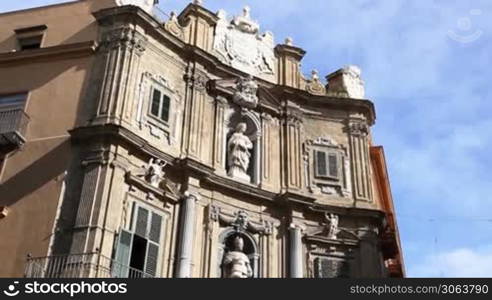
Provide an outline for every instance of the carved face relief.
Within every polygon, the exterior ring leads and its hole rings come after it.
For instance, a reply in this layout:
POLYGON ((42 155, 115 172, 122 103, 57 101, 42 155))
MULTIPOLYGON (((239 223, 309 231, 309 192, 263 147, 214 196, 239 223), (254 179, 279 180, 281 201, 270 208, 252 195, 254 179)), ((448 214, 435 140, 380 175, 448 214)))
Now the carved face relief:
POLYGON ((258 87, 257 83, 253 79, 251 75, 245 79, 239 79, 236 85, 236 92, 234 93, 233 100, 238 105, 250 108, 253 108, 257 106, 259 100, 257 94, 258 87))

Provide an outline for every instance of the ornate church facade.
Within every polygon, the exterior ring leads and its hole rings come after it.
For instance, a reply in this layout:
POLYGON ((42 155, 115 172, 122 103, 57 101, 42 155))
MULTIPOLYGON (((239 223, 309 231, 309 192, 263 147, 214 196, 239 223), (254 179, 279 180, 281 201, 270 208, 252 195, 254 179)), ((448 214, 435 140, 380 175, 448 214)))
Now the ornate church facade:
MULTIPOLYGON (((1 74, 7 79, 8 68, 28 72, 30 66, 50 60, 57 65, 68 64, 52 79, 59 87, 54 94, 44 84, 0 90, 0 111, 16 98, 28 97, 30 105, 20 109, 30 117, 26 132, 18 130, 20 141, 2 143, 3 154, 0 233, 8 244, 0 251, 3 257, 13 257, 12 264, 0 268, 1 276, 54 277, 136 277, 275 278, 404 277, 403 260, 383 150, 373 145, 370 127, 376 122, 374 104, 365 98, 360 68, 348 66, 326 76, 327 84, 323 84, 317 71, 305 78, 299 64, 306 53, 289 38, 276 46, 272 32, 262 32, 247 7, 232 17, 224 11, 211 12, 199 1, 192 2, 179 14, 173 13, 164 21, 153 15, 155 1, 85 0, 0 16, 19 28, 9 28, 10 35, 15 33, 22 48, 24 35, 31 39, 42 31, 43 44, 37 49, 26 48, 0 55, 0 63, 8 67, 1 74), (64 25, 42 17, 72 12, 79 27, 71 36, 64 25), (36 166, 52 175, 29 190, 33 193, 15 191, 37 171, 36 166), (59 143, 38 152, 35 142, 51 130, 61 132, 59 143), (34 103, 43 101, 56 108, 49 112, 34 103), (18 235, 28 231, 29 241, 18 241, 18 235), (75 67, 77 76, 61 78, 75 67), (36 15, 32 24, 26 24, 25 16, 36 15), (62 118, 57 127, 49 127, 57 118, 62 118)), ((0 45, 3 53, 9 45, 0 45)))

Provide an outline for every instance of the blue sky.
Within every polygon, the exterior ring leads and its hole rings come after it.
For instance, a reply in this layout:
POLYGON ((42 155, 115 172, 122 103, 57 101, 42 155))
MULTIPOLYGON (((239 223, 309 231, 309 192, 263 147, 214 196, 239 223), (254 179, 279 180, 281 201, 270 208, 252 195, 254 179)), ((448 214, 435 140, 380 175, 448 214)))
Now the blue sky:
MULTIPOLYGON (((408 275, 414 277, 492 277, 492 202, 490 197, 492 185, 492 158, 490 154, 492 147, 492 63, 492 0, 463 1, 453 0, 412 1, 398 0, 283 0, 203 0, 205 6, 213 11, 224 8, 231 14, 239 14, 244 5, 250 5, 252 17, 259 21, 262 30, 272 31, 278 44, 291 35, 295 43, 308 51, 303 63, 303 72, 308 75, 314 67, 324 76, 347 64, 360 65, 366 85, 366 96, 375 102, 378 118, 374 129, 375 144, 384 144, 398 217, 408 275)), ((4 11, 61 2, 53 0, 28 0, 24 1, 1 1, 0 11, 4 11)), ((161 0, 160 8, 167 12, 184 8, 190 2, 183 0, 161 0)))

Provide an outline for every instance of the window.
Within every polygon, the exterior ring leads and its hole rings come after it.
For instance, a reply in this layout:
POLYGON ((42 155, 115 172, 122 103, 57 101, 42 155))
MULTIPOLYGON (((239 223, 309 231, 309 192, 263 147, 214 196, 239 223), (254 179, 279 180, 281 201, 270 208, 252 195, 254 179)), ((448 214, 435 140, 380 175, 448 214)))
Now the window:
POLYGON ((27 94, 25 93, 20 93, 16 94, 4 95, 5 96, 0 95, 0 111, 3 110, 24 109, 25 104, 27 96, 27 94))
POLYGON ((163 218, 160 214, 134 203, 133 205, 131 226, 130 230, 126 230, 122 229, 118 237, 115 258, 115 263, 112 269, 113 276, 120 278, 129 278, 152 277, 156 277, 159 259, 159 255, 163 218))
POLYGON ((21 51, 41 48, 43 39, 47 25, 41 25, 32 27, 17 29, 15 31, 17 37, 18 45, 19 50, 21 51))
POLYGON ((348 262, 344 260, 340 259, 322 257, 318 257, 314 259, 315 271, 315 278, 350 278, 350 271, 348 262))
POLYGON ((150 114, 160 120, 167 123, 169 121, 170 109, 170 97, 164 93, 159 89, 154 87, 152 90, 151 97, 150 114))
POLYGON ((318 150, 314 150, 314 154, 315 160, 314 159, 315 167, 314 165, 315 172, 315 176, 319 178, 325 178, 337 180, 340 178, 340 156, 338 153, 334 152, 318 150))

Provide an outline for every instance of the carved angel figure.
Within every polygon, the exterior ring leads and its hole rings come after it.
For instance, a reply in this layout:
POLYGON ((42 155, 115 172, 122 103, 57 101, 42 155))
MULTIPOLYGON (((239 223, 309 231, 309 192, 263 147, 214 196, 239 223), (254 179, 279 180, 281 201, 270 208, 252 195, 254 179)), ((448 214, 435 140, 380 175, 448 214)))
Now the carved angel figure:
POLYGON ((163 170, 164 168, 167 164, 159 159, 157 159, 151 158, 148 163, 146 167, 145 166, 146 171, 144 176, 147 181, 148 182, 153 186, 158 188, 160 184, 163 179, 165 174, 163 170))

